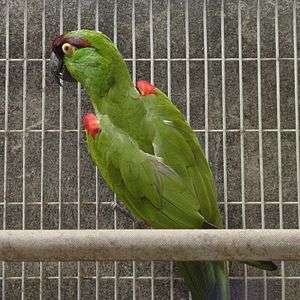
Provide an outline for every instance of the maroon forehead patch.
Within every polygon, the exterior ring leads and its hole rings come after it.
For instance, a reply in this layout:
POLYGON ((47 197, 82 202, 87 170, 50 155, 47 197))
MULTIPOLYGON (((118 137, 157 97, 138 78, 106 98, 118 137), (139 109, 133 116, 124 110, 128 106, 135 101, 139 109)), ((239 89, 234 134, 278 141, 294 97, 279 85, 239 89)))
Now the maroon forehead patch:
POLYGON ((74 37, 65 37, 65 35, 63 33, 62 35, 55 37, 52 43, 52 50, 58 57, 62 57, 63 56, 63 52, 61 48, 64 43, 68 43, 72 45, 77 48, 83 48, 90 47, 91 45, 89 41, 80 38, 74 37))
POLYGON ((52 51, 53 50, 58 47, 62 45, 65 38, 64 35, 58 35, 60 36, 56 36, 53 41, 52 44, 51 49, 52 47, 52 51))

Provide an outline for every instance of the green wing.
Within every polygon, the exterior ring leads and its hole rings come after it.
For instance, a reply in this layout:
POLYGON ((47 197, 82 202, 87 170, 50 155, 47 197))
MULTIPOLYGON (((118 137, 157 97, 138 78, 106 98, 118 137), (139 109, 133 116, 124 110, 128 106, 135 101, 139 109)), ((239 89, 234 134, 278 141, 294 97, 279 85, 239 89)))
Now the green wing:
POLYGON ((113 126, 108 117, 100 116, 102 131, 95 140, 89 136, 87 138, 90 153, 105 179, 114 191, 134 214, 145 221, 154 228, 194 228, 209 227, 210 225, 195 207, 189 204, 197 202, 194 193, 188 188, 177 173, 163 162, 159 157, 146 153, 140 150, 138 144, 134 141, 125 133, 113 126))
MULTIPOLYGON (((193 189, 195 196, 196 203, 193 203, 205 219, 219 228, 223 228, 222 220, 217 203, 217 194, 212 173, 201 147, 196 136, 189 125, 185 120, 181 113, 171 102, 165 94, 158 90, 156 95, 144 97, 145 105, 148 112, 148 117, 155 126, 155 136, 154 143, 155 154, 161 156, 167 164, 175 170, 181 177, 185 184, 193 189)), ((272 262, 252 261, 244 263, 266 270, 274 270, 278 267, 272 262)), ((190 201, 186 201, 185 206, 192 205, 190 201)))
POLYGON ((183 115, 171 102, 164 93, 157 90, 157 94, 149 96, 143 97, 142 101, 144 101, 147 112, 147 117, 149 124, 153 124, 152 130, 154 133, 153 144, 155 155, 160 156, 168 166, 174 169, 184 183, 195 195, 194 202, 184 202, 188 206, 192 206, 196 209, 210 222, 218 227, 222 227, 222 219, 220 215, 217 203, 217 195, 213 176, 203 151, 198 141, 197 137, 189 125, 185 120, 183 115))

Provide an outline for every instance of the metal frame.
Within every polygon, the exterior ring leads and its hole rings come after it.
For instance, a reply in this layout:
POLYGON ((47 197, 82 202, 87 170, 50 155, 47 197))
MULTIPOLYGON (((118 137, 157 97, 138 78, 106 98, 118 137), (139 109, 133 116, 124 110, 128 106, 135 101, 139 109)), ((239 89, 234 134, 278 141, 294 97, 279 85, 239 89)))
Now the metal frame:
MULTIPOLYGON (((293 31, 294 57, 279 57, 278 0, 274 2, 275 20, 275 57, 269 58, 261 57, 260 24, 260 0, 258 0, 257 19, 257 57, 243 57, 242 48, 242 28, 241 1, 238 1, 238 57, 225 57, 224 0, 221 3, 221 57, 211 59, 208 55, 207 2, 203 0, 203 26, 204 58, 191 58, 189 54, 189 2, 186 0, 184 8, 185 16, 185 44, 186 56, 182 58, 171 58, 171 0, 167 0, 167 58, 154 58, 154 42, 152 0, 149 5, 150 53, 150 58, 137 58, 135 40, 135 1, 132 0, 132 57, 125 60, 132 62, 132 72, 134 82, 136 77, 136 64, 140 61, 150 61, 150 72, 151 82, 154 82, 154 63, 162 61, 167 62, 167 94, 171 97, 171 63, 178 61, 186 62, 186 94, 187 120, 190 121, 190 61, 202 61, 204 65, 204 79, 205 125, 203 129, 196 128, 195 132, 203 132, 205 136, 205 151, 208 158, 209 142, 209 132, 222 132, 223 143, 224 200, 220 203, 224 205, 225 223, 227 229, 228 225, 227 165, 226 141, 228 132, 235 132, 240 133, 241 169, 241 202, 230 202, 230 205, 242 205, 242 226, 246 229, 245 172, 244 138, 246 132, 258 132, 259 142, 260 200, 247 202, 247 205, 261 204, 262 222, 262 229, 265 228, 264 212, 265 208, 264 193, 263 132, 276 132, 278 143, 278 171, 279 201, 267 202, 269 204, 279 204, 279 212, 280 228, 283 228, 283 205, 293 205, 298 204, 298 221, 300 229, 300 155, 299 132, 299 111, 298 64, 299 60, 297 46, 297 8, 297 0, 293 0, 293 31), (282 161, 281 136, 283 132, 295 133, 296 141, 297 187, 298 196, 297 201, 282 202, 282 161), (263 129, 262 122, 261 65, 262 61, 275 61, 276 67, 277 128, 263 129), (294 61, 295 128, 283 129, 281 125, 280 110, 280 62, 294 61), (252 61, 257 61, 258 128, 252 129, 245 128, 244 117, 243 62, 252 61), (226 92, 225 85, 226 75, 225 64, 228 60, 238 62, 239 70, 240 128, 228 129, 226 122, 226 92), (222 129, 210 129, 208 121, 209 101, 208 87, 209 81, 208 63, 212 61, 221 61, 222 81, 222 129)), ((10 22, 9 11, 9 0, 7 0, 5 10, 6 35, 5 42, 5 58, 0 58, 0 62, 5 62, 5 102, 4 129, 0 129, 0 133, 4 133, 4 172, 3 202, 0 203, 3 207, 3 230, 7 229, 6 219, 7 213, 7 160, 8 138, 6 133, 18 132, 22 134, 22 148, 23 152, 22 171, 23 176, 22 187, 22 202, 9 202, 9 205, 22 205, 22 228, 25 229, 25 213, 26 205, 39 205, 41 214, 40 220, 41 229, 44 229, 43 217, 44 200, 43 196, 44 186, 43 180, 44 172, 44 141, 46 132, 59 132, 59 194, 58 201, 48 202, 48 205, 58 205, 59 211, 59 222, 58 229, 62 228, 61 218, 62 214, 62 135, 66 132, 77 132, 77 173, 78 195, 77 201, 67 203, 77 204, 78 212, 77 219, 78 229, 80 229, 80 143, 81 136, 80 115, 81 92, 78 85, 78 94, 77 129, 63 130, 63 89, 60 87, 60 106, 59 129, 45 130, 45 110, 46 64, 49 60, 46 56, 45 0, 43 0, 42 25, 42 58, 27 58, 27 1, 24 2, 24 39, 23 58, 10 58, 9 39, 10 22), (41 202, 31 202, 25 199, 26 191, 26 136, 28 132, 41 132, 41 202), (42 61, 42 91, 41 95, 42 115, 41 129, 35 129, 26 125, 26 117, 27 64, 33 61, 42 61), (23 123, 21 129, 8 129, 9 75, 10 63, 16 61, 23 62, 23 123)), ((286 277, 284 262, 281 262, 281 276, 267 276, 266 272, 261 276, 248 276, 247 266, 244 270, 244 297, 248 299, 248 281, 254 278, 263 279, 264 283, 264 299, 267 299, 267 278, 281 279, 282 299, 285 299, 286 287, 286 278, 300 280, 299 276, 286 277)), ((118 263, 114 262, 114 276, 103 277, 114 279, 114 289, 115 299, 117 299, 119 278, 132 278, 133 298, 136 298, 136 280, 142 278, 151 279, 151 299, 154 299, 154 274, 155 264, 151 261, 151 276, 137 276, 135 262, 133 262, 133 276, 118 277, 118 263)), ((2 262, 2 299, 5 299, 6 280, 21 279, 22 287, 22 300, 25 296, 25 266, 22 262, 21 277, 8 277, 6 273, 6 264, 2 262)), ((86 202, 95 204, 96 214, 96 229, 99 229, 98 218, 99 197, 98 192, 98 174, 96 169, 95 173, 96 187, 96 197, 95 202, 86 202)), ((171 261, 169 277, 158 277, 170 280, 170 298, 174 299, 174 282, 173 265, 171 261)), ((67 277, 77 279, 77 299, 81 298, 81 279, 80 262, 77 263, 77 277, 67 277)), ((117 0, 114 0, 114 42, 117 43, 117 27, 118 5, 117 0)), ((58 262, 58 277, 52 277, 58 279, 58 299, 61 299, 62 276, 62 264, 58 262)), ((40 299, 42 299, 44 272, 44 265, 40 262, 40 277, 31 276, 27 278, 38 278, 40 282, 40 299)), ((96 262, 96 299, 99 299, 99 282, 100 278, 99 263, 96 262)), ((63 15, 64 1, 60 0, 60 33, 63 33, 63 15)), ((77 17, 79 29, 81 26, 81 1, 77 0, 78 10, 77 17)), ((99 7, 97 2, 95 14, 96 18, 95 29, 99 27, 98 21, 99 7)), ((117 228, 117 215, 114 211, 114 227, 117 228)), ((111 202, 102 202, 103 206, 111 202)), ((288 236, 291 231, 287 231, 288 236)))

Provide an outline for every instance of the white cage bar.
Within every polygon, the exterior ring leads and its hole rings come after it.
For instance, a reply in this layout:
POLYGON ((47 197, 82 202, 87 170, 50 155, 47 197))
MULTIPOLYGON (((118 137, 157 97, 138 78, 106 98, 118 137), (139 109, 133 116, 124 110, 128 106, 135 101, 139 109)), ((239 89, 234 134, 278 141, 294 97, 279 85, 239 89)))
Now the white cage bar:
MULTIPOLYGON (((15 45, 11 33, 15 19, 13 1, 7 0, 6 5, 2 7, 5 24, 3 34, 5 45, 0 64, 4 66, 3 97, 0 107, 3 111, 4 119, 0 134, 3 139, 3 198, 0 204, 3 230, 0 234, 0 258, 9 261, 21 261, 20 272, 10 270, 10 263, 2 262, 1 278, 2 282, 2 299, 9 299, 10 282, 20 282, 20 299, 27 298, 27 280, 39 280, 39 299, 44 299, 45 285, 48 280, 57 282, 57 299, 64 299, 65 281, 76 280, 76 299, 82 299, 84 279, 94 280, 95 299, 101 299, 102 280, 108 280, 113 287, 112 298, 117 300, 126 289, 122 283, 123 279, 129 283, 132 299, 139 299, 139 280, 150 282, 150 292, 145 299, 158 298, 157 282, 164 282, 170 299, 176 299, 179 292, 188 297, 187 293, 176 287, 181 280, 176 273, 173 263, 167 264, 168 271, 161 276, 158 263, 151 261, 149 271, 141 269, 135 261, 129 264, 131 272, 123 272, 119 259, 208 259, 261 259, 294 260, 299 259, 299 229, 289 229, 290 223, 286 223, 284 208, 297 208, 297 222, 300 229, 300 170, 299 115, 299 0, 274 1, 270 4, 263 0, 252 3, 256 8, 255 41, 247 41, 243 30, 251 23, 245 16, 251 8, 243 1, 175 1, 167 0, 161 1, 162 9, 158 11, 158 1, 113 1, 112 5, 100 0, 76 1, 74 30, 81 28, 85 6, 93 4, 95 9, 93 25, 96 30, 101 30, 103 20, 99 20, 102 6, 108 5, 111 11, 112 39, 118 45, 119 25, 122 20, 124 2, 128 3, 130 21, 126 37, 132 42, 125 59, 132 67, 133 82, 139 79, 139 67, 144 63, 149 65, 150 82, 157 83, 156 69, 159 64, 165 65, 166 91, 168 95, 176 97, 174 66, 183 64, 182 75, 186 98, 186 118, 193 125, 193 64, 200 66, 203 79, 199 86, 203 95, 203 124, 194 128, 195 132, 205 139, 203 144, 207 157, 211 159, 215 136, 221 137, 220 145, 222 160, 221 172, 222 194, 220 204, 224 210, 224 223, 227 229, 225 239, 223 231, 195 231, 189 233, 190 240, 184 240, 181 231, 174 232, 170 235, 162 231, 102 231, 101 209, 110 207, 110 199, 101 200, 100 189, 100 175, 95 171, 95 199, 82 199, 81 194, 83 184, 81 167, 82 143, 81 115, 84 96, 79 85, 77 91, 76 126, 65 128, 64 99, 64 87, 59 88, 59 125, 50 129, 46 125, 47 106, 50 100, 46 90, 49 59, 46 52, 50 41, 47 32, 47 8, 50 2, 43 0, 41 14, 41 57, 32 57, 29 52, 30 13, 30 1, 19 4, 23 9, 23 56, 13 57, 15 45), (64 135, 76 133, 76 184, 77 196, 66 204, 63 199, 64 187, 64 135), (26 176, 29 133, 40 134, 40 198, 27 199, 26 194, 30 181, 26 176), (46 161, 46 134, 56 134, 58 138, 58 196, 47 200, 45 195, 46 161), (33 63, 41 63, 41 125, 38 129, 28 124, 30 101, 28 70, 33 63), (276 113, 274 127, 264 128, 263 63, 274 63, 276 113), (102 273, 102 262, 96 262, 94 275, 85 275, 85 262, 75 262, 75 274, 64 274, 70 269, 58 261, 56 274, 47 275, 48 269, 43 256, 56 261, 71 255, 73 260, 106 259, 106 251, 110 251, 114 260, 112 272, 102 273), (21 201, 12 198, 9 192, 11 159, 9 151, 11 147, 9 137, 15 134, 21 137, 22 162, 21 201), (267 200, 265 167, 266 161, 265 134, 275 134, 278 159, 276 184, 278 199, 267 200), (258 158, 259 196, 249 200, 247 196, 247 138, 252 134, 257 136, 258 158), (15 83, 10 79, 13 64, 23 65, 20 117, 21 127, 10 127, 11 88, 15 83), (286 199, 284 177, 285 159, 284 138, 287 134, 295 145, 295 176, 297 197, 286 199), (294 125, 284 126, 284 117, 281 110, 284 101, 282 78, 285 74, 281 69, 285 64, 294 65, 290 80, 294 82, 294 125), (240 197, 232 201, 230 197, 230 185, 235 178, 229 178, 230 167, 229 142, 231 134, 239 136, 238 148, 240 177, 240 197), (256 102, 257 125, 247 126, 247 85, 244 78, 247 71, 247 62, 256 66, 256 102), (227 69, 228 64, 238 64, 237 86, 239 113, 237 125, 233 129, 227 119, 231 112, 227 107, 230 102, 226 83, 231 76, 227 69), (28 206, 39 207, 40 230, 34 233, 30 231, 10 231, 11 207, 21 208, 21 229, 27 229, 27 210, 28 206), (211 100, 211 84, 214 80, 213 62, 220 67, 220 81, 221 123, 216 127, 210 125, 210 112, 213 107, 211 100), (267 4, 274 29, 274 55, 266 57, 263 51, 263 9, 267 4), (282 11, 291 11, 292 53, 281 55, 280 36, 282 11), (241 214, 240 228, 248 229, 252 208, 260 207, 260 224, 254 225, 265 230, 231 230, 232 207, 241 214), (88 236, 82 229, 82 205, 95 205, 95 225, 89 233, 94 239, 94 244, 89 244, 88 236), (230 16, 229 4, 236 17, 236 55, 228 56, 227 23, 230 16), (172 24, 175 18, 181 19, 184 55, 174 56, 172 24), (194 23, 192 10, 201 10, 197 34, 201 35, 202 53, 195 57, 192 50, 194 23), (75 231, 64 231, 64 208, 67 204, 77 206, 75 231), (166 46, 165 56, 157 57, 157 34, 155 28, 158 16, 166 27, 163 38, 166 46), (58 208, 57 231, 47 232, 46 207, 58 208), (268 219, 267 210, 272 204, 278 208, 278 231, 268 230, 268 219), (149 33, 149 55, 140 56, 138 43, 141 29, 149 33), (111 248, 109 241, 122 242, 121 236, 131 241, 130 250, 140 246, 139 251, 127 252, 111 248), (211 55, 212 48, 211 41, 215 37, 210 29, 213 24, 212 17, 218 24, 219 55, 211 55), (140 4, 149 8, 144 30, 137 22, 140 4), (26 261, 40 261, 36 275, 28 275, 26 261), (256 46, 256 54, 246 56, 244 47, 256 46), (225 251, 226 247, 232 247, 232 242, 238 251, 231 254, 225 251), (78 246, 81 250, 75 253, 65 246, 78 246), (161 245, 162 234, 171 239, 161 245), (164 246, 164 254, 153 250, 164 246), (55 247, 57 255, 50 251, 50 247, 55 247), (88 245, 85 252, 79 246, 88 245), (179 255, 174 244, 183 252, 179 255), (102 253, 94 251, 99 248, 104 249, 102 253)), ((245 265, 242 270, 242 275, 236 276, 234 266, 229 265, 231 283, 238 281, 242 283, 239 289, 239 296, 250 300, 254 289, 261 289, 261 298, 268 299, 272 293, 272 280, 280 283, 280 299, 290 299, 291 280, 300 286, 300 275, 292 271, 288 263, 281 261, 279 273, 255 273, 245 265), (256 280, 262 285, 252 286, 256 280)), ((69 4, 67 0, 58 0, 59 32, 63 33, 68 22, 65 17, 69 4)), ((113 228, 118 229, 122 216, 114 210, 112 217, 113 228)))

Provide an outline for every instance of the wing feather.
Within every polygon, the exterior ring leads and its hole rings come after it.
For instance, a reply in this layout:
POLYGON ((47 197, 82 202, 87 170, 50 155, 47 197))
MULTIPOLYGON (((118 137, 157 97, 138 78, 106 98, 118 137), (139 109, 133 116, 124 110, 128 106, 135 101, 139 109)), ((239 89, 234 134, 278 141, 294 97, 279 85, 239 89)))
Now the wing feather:
POLYGON ((142 151, 134 141, 128 136, 110 123, 105 125, 101 133, 95 140, 88 136, 88 142, 91 154, 102 174, 111 187, 122 199, 137 217, 141 218, 154 227, 159 228, 201 228, 204 224, 208 223, 198 210, 191 205, 185 204, 195 202, 195 196, 186 186, 179 175, 170 167, 163 162, 160 158, 142 151))

